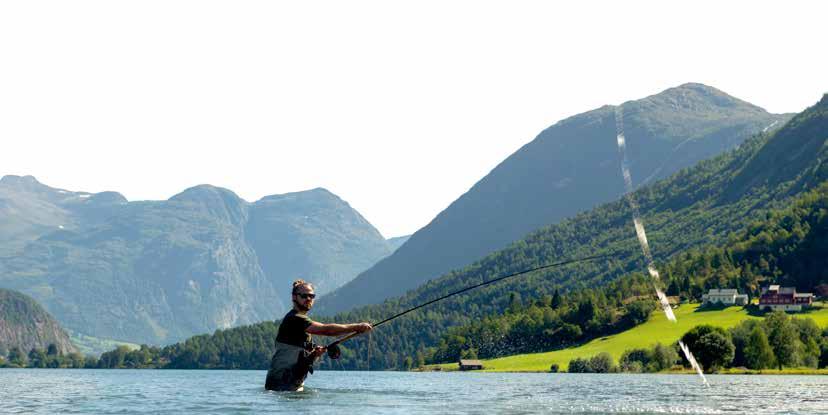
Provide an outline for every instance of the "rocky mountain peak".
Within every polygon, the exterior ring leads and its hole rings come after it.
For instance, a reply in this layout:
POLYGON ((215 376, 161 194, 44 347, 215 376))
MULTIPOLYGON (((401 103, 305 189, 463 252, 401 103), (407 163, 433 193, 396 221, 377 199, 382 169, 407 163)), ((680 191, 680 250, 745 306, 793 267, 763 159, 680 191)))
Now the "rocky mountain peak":
POLYGON ((824 94, 821 100, 817 103, 815 107, 818 108, 828 108, 828 93, 824 94))
POLYGON ((188 203, 200 206, 202 210, 233 223, 239 224, 244 222, 247 213, 246 208, 247 203, 233 192, 227 189, 206 184, 202 184, 187 189, 169 199, 172 202, 177 202, 188 203))
POLYGON ((744 111, 766 113, 764 109, 729 95, 721 90, 699 83, 687 83, 671 88, 657 94, 632 102, 640 103, 643 107, 650 106, 662 106, 675 111, 691 111, 695 112, 720 111, 732 111, 737 108, 744 111))
POLYGON ((90 203, 94 203, 104 205, 114 204, 127 203, 128 201, 123 195, 117 192, 111 191, 106 191, 91 195, 88 199, 90 203))
POLYGON ((4 289, 0 289, 0 350, 9 350, 16 347, 25 354, 33 348, 45 349, 51 344, 55 344, 60 352, 64 354, 77 351, 75 347, 71 342, 67 334, 53 318, 34 299, 18 292, 4 289))
POLYGON ((23 176, 13 175, 5 175, 0 180, 0 185, 20 190, 46 190, 51 188, 42 184, 34 177, 30 175, 23 176))
POLYGON ((207 184, 201 184, 189 188, 173 196, 168 200, 175 201, 207 201, 216 200, 216 198, 228 198, 232 200, 241 200, 235 193, 227 189, 207 184))
POLYGON ((278 209, 288 211, 299 210, 306 211, 323 210, 327 211, 331 210, 346 209, 350 210, 350 205, 335 194, 324 188, 319 187, 310 190, 265 196, 253 205, 259 207, 266 206, 270 209, 278 209))

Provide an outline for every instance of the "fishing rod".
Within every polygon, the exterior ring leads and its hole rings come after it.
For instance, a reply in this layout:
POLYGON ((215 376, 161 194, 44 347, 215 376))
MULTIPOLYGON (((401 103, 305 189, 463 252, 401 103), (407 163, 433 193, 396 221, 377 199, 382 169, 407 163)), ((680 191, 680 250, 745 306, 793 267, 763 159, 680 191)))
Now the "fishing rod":
MULTIPOLYGON (((574 263, 617 256, 615 252, 608 254, 591 256, 573 259, 545 265, 521 271, 511 274, 482 282, 456 291, 435 299, 411 308, 387 318, 371 326, 374 328, 414 311, 434 303, 479 287, 487 285, 510 278, 530 273, 535 271, 562 266, 574 263)), ((338 359, 341 354, 339 344, 360 334, 359 332, 354 332, 343 337, 327 345, 327 352, 329 357, 333 359, 338 359)))

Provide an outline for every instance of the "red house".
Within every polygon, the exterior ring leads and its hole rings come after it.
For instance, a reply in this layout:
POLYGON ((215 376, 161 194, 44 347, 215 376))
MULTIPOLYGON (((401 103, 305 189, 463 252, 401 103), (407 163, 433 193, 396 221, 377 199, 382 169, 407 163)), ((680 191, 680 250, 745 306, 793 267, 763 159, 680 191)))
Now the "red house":
POLYGON ((807 307, 812 305, 814 297, 812 293, 797 293, 795 287, 781 287, 778 285, 771 285, 768 287, 763 287, 759 301, 759 305, 761 309, 779 310, 788 311, 800 311, 803 307, 807 307))

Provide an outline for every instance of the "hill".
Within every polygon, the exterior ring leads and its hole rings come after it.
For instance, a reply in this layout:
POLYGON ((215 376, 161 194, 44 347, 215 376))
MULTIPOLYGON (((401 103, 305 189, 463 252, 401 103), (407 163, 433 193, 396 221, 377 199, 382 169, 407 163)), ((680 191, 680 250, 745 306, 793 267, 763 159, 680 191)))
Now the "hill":
MULTIPOLYGON (((321 301, 318 313, 329 315, 361 305, 378 303, 387 298, 400 295, 454 269, 462 268, 538 229, 618 198, 623 191, 615 138, 614 105, 604 107, 566 119, 550 127, 501 163, 393 253, 321 301)), ((770 114, 760 108, 702 84, 686 84, 643 99, 624 103, 629 158, 636 186, 651 183, 737 146, 750 136, 787 120, 790 116, 770 114)))
POLYGON ((43 185, 32 177, 6 176, 0 181, 0 234, 6 237, 0 243, 0 286, 30 294, 66 327, 81 336, 151 344, 172 342, 207 331, 274 319, 286 312, 290 282, 301 276, 316 281, 321 294, 339 286, 392 251, 389 244, 371 224, 336 195, 324 189, 269 196, 250 204, 229 190, 207 185, 192 187, 165 201, 130 202, 115 192, 98 193, 72 192, 43 185))
MULTIPOLYGON (((722 246, 736 236, 748 242, 754 235, 733 235, 750 231, 757 232, 757 249, 746 251, 743 260, 757 264, 744 269, 734 266, 712 274, 703 281, 725 281, 745 271, 745 280, 754 284, 762 279, 777 278, 781 280, 794 269, 810 270, 794 281, 795 285, 812 287, 827 277, 819 272, 826 256, 814 252, 826 252, 823 206, 828 191, 823 183, 828 179, 828 122, 828 99, 827 95, 819 103, 796 116, 778 130, 749 139, 737 149, 679 172, 669 178, 644 187, 635 192, 655 257, 660 262, 701 247, 722 246), (747 187, 741 187, 737 198, 730 193, 735 184, 743 183, 757 157, 790 155, 798 154, 799 169, 792 169, 786 164, 765 164, 764 173, 769 179, 751 182, 747 187), (809 214, 801 214, 802 223, 793 229, 768 223, 769 231, 762 235, 760 224, 794 204, 798 197, 804 197, 809 214), (800 152, 803 143, 820 143, 816 151, 800 152), (776 250, 792 256, 779 255, 776 267, 769 253, 762 250, 776 250), (764 246, 767 241, 778 241, 778 245, 764 246)), ((469 266, 449 273, 399 297, 334 316, 337 321, 378 321, 397 312, 475 283, 563 259, 610 253, 614 257, 608 261, 583 263, 563 269, 553 269, 478 289, 433 305, 423 312, 413 313, 382 327, 373 338, 371 367, 404 367, 404 357, 427 353, 427 347, 439 347, 451 327, 472 327, 474 323, 501 315, 508 310, 515 298, 536 300, 552 295, 557 290, 574 292, 604 285, 625 275, 639 273, 645 268, 631 223, 631 211, 626 201, 620 200, 541 229, 469 266)), ((668 283, 672 274, 693 269, 712 270, 710 257, 700 255, 692 258, 699 268, 692 268, 686 263, 664 271, 668 283)), ((354 355, 363 355, 367 341, 358 339, 349 345, 357 350, 354 355)), ((618 302, 619 297, 597 298, 597 308, 618 302)), ((358 358, 353 364, 363 364, 358 358)))
POLYGON ((391 245, 393 252, 397 249, 410 239, 410 235, 404 235, 406 236, 394 237, 390 238, 386 241, 391 245))
MULTIPOLYGON (((621 333, 595 339, 581 346, 548 352, 509 356, 485 361, 485 371, 536 372, 548 372, 552 364, 558 364, 562 371, 567 369, 569 361, 575 358, 588 358, 602 352, 608 352, 616 362, 624 351, 636 348, 650 348, 657 342, 667 345, 677 342, 687 331, 696 326, 706 324, 724 328, 734 327, 742 321, 748 319, 761 319, 761 317, 749 314, 747 310, 741 307, 731 307, 721 310, 700 310, 698 304, 685 304, 675 310, 677 323, 669 322, 660 310, 653 313, 647 322, 621 333)), ((796 317, 813 319, 821 327, 828 327, 828 308, 822 308, 809 313, 795 314, 796 317)), ((444 369, 449 370, 456 369, 457 363, 440 365, 444 369)))
POLYGON ((0 289, 0 356, 6 356, 14 347, 24 354, 33 349, 47 350, 50 344, 54 344, 59 353, 67 354, 77 351, 67 334, 55 320, 36 302, 31 298, 23 294, 10 290, 0 289))
MULTIPOLYGON (((331 369, 399 369, 429 361, 455 361, 458 356, 474 354, 485 357, 554 349, 619 332, 630 324, 637 324, 648 303, 652 310, 652 287, 632 228, 630 209, 626 201, 616 201, 539 230, 469 266, 447 274, 397 298, 324 319, 341 322, 382 320, 403 310, 482 281, 561 260, 599 254, 609 254, 613 258, 542 271, 484 287, 439 302, 380 327, 371 335, 354 338, 344 345, 341 361, 324 361, 323 367, 331 369)), ((706 288, 735 287, 756 291, 760 283, 779 282, 805 288, 826 283, 825 265, 828 235, 828 166, 824 161, 828 155, 828 115, 828 95, 816 105, 797 115, 776 133, 763 134, 745 141, 740 147, 635 192, 668 294, 696 300, 706 288), (727 190, 744 179, 745 169, 770 147, 783 154, 794 154, 805 142, 821 141, 822 147, 800 158, 801 170, 791 170, 785 164, 765 166, 771 178, 742 187, 739 197, 730 197, 727 190)), ((182 363, 178 367, 259 367, 266 364, 276 326, 269 322, 195 337, 166 349, 162 355, 182 363)))

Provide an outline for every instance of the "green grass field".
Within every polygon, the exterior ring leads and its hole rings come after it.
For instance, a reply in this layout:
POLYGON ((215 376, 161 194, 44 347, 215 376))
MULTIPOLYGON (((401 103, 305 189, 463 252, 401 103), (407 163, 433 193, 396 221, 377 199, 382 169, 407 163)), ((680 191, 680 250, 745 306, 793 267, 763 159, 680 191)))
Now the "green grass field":
MULTIPOLYGON (((485 371, 534 372, 548 372, 552 363, 557 363, 561 370, 566 370, 571 359, 578 357, 590 357, 601 352, 609 352, 617 362, 624 350, 635 348, 648 348, 658 342, 666 345, 674 343, 686 332, 697 325, 708 324, 726 328, 733 327, 743 320, 762 318, 750 315, 741 306, 709 311, 698 310, 699 304, 685 304, 674 310, 678 323, 669 322, 660 310, 653 313, 647 322, 632 329, 618 334, 595 339, 581 346, 549 352, 518 355, 484 361, 485 371)), ((793 314, 794 316, 811 318, 821 327, 828 327, 828 306, 804 313, 793 314)), ((457 363, 438 365, 444 370, 453 370, 457 368, 457 363)))
POLYGON ((67 329, 71 342, 78 348, 79 352, 85 355, 99 355, 105 352, 113 350, 119 346, 124 345, 133 350, 139 349, 141 345, 108 339, 98 338, 81 334, 67 329))

